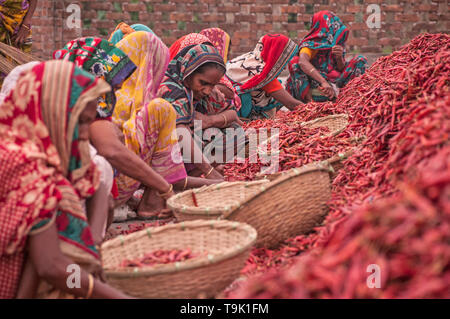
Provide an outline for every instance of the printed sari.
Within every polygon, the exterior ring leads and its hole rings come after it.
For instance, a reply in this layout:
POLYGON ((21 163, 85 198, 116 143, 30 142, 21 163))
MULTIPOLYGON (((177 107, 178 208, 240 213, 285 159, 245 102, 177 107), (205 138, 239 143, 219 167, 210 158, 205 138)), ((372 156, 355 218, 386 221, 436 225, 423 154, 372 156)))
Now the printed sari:
MULTIPOLYGON (((300 48, 307 48, 317 52, 310 62, 320 73, 324 79, 335 84, 338 88, 342 88, 352 79, 365 73, 368 64, 366 58, 360 55, 355 57, 345 64, 344 72, 337 71, 337 66, 331 51, 332 48, 337 45, 344 47, 344 60, 345 58, 345 43, 348 37, 349 31, 340 18, 330 11, 321 11, 313 15, 311 23, 312 28, 308 35, 300 42, 300 48)), ((316 81, 304 73, 299 64, 299 56, 296 56, 289 65, 290 76, 287 82, 287 91, 294 97, 300 100, 305 101, 310 90, 316 91, 320 84, 316 81)), ((313 94, 312 96, 314 101, 323 102, 329 99, 321 94, 313 94)))
POLYGON ((39 64, 21 75, 15 87, 8 95, 0 108, 0 178, 2 182, 0 189, 0 298, 14 298, 16 293, 25 259, 25 248, 28 236, 33 236, 45 230, 52 224, 56 224, 62 252, 89 272, 97 271, 101 266, 98 253, 93 241, 86 215, 82 206, 82 200, 94 194, 99 182, 99 174, 89 155, 88 142, 79 140, 78 118, 89 102, 96 99, 110 90, 108 84, 65 61, 50 61, 39 64))
MULTIPOLYGON (((223 104, 214 102, 219 98, 214 96, 214 89, 210 97, 196 101, 194 101, 193 92, 184 85, 184 81, 199 68, 206 63, 215 63, 220 65, 225 68, 225 65, 221 56, 213 46, 205 44, 198 44, 200 45, 189 46, 183 49, 171 60, 163 81, 157 94, 172 104, 177 113, 177 125, 183 124, 190 127, 194 127, 194 116, 196 111, 208 115, 216 114, 232 108, 229 106, 224 107, 223 104)), ((217 137, 214 139, 206 138, 201 145, 206 144, 206 149, 214 149, 221 152, 224 144, 223 135, 225 129, 214 128, 217 132, 211 135, 217 137)), ((226 148, 231 150, 237 142, 238 151, 243 147, 245 142, 241 135, 234 139, 234 143, 227 143, 226 148)), ((234 122, 230 127, 239 130, 240 126, 234 122)), ((210 131, 215 130, 211 127, 210 131)), ((235 152, 226 152, 230 154, 235 152)))
POLYGON ((155 33, 148 27, 142 24, 134 24, 130 26, 124 22, 120 22, 117 26, 114 31, 111 35, 109 39, 110 42, 115 45, 128 35, 134 32, 141 31, 149 32, 153 34, 155 33))
POLYGON ((265 112, 281 106, 281 104, 267 94, 263 89, 268 84, 277 79, 290 60, 298 53, 298 46, 286 36, 279 34, 268 34, 261 37, 253 51, 240 56, 232 60, 227 63, 227 75, 240 97, 242 102, 242 106, 239 113, 241 117, 253 119, 268 117, 265 112))
MULTIPOLYGON (((0 41, 9 45, 12 45, 12 37, 17 34, 28 11, 30 6, 29 0, 0 0, 0 41)), ((23 44, 21 49, 23 52, 30 53, 32 44, 32 34, 30 29, 28 36, 23 44)))
POLYGON ((73 62, 79 67, 104 80, 111 86, 112 90, 98 99, 97 118, 110 120, 114 111, 116 101, 116 97, 114 87, 122 83, 131 76, 132 73, 136 70, 136 66, 125 53, 109 42, 100 38, 90 37, 86 37, 73 40, 66 44, 63 49, 55 51, 53 55, 53 59, 61 59, 73 62))
MULTIPOLYGON (((162 41, 155 35, 151 33, 139 31, 129 35, 115 45, 127 54, 137 66, 137 70, 123 85, 121 89, 117 91, 117 102, 113 116, 113 120, 124 134, 125 144, 158 173, 169 183, 174 183, 187 177, 182 160, 176 132, 176 114, 171 104, 162 99, 158 98, 157 91, 169 62, 169 54, 168 49, 162 41)), ((140 186, 139 182, 122 174, 117 174, 116 181, 120 193, 116 200, 116 204, 124 204, 140 186)))

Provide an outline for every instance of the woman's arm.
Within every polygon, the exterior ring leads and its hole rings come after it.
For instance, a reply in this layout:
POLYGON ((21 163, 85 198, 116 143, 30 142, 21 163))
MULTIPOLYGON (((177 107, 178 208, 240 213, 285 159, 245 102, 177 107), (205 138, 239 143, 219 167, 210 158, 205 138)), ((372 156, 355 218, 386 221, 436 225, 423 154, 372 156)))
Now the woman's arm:
POLYGON ((36 8, 38 0, 29 0, 29 7, 27 12, 23 20, 19 30, 16 36, 15 37, 15 44, 16 46, 20 46, 25 40, 30 30, 31 22, 33 16, 36 8))
POLYGON ((97 150, 98 154, 106 158, 107 161, 115 168, 122 173, 138 181, 147 186, 155 189, 161 193, 166 193, 170 187, 170 186, 162 176, 157 173, 133 152, 123 145, 117 136, 116 130, 113 123, 103 120, 99 120, 91 124, 89 131, 90 141, 97 150))
POLYGON ((194 164, 196 168, 206 175, 208 179, 220 180, 224 179, 222 175, 214 169, 208 159, 204 156, 202 151, 192 137, 190 128, 184 125, 177 125, 177 131, 183 130, 185 134, 179 135, 179 143, 182 150, 190 150, 190 162, 194 164), (195 154, 201 154, 201 161, 197 164, 196 161, 195 154))
POLYGON ((270 94, 274 99, 281 103, 285 106, 290 110, 294 110, 298 105, 304 104, 304 103, 296 99, 284 89, 283 89, 270 93, 270 94))
POLYGON ((331 99, 334 97, 335 93, 333 89, 329 83, 324 79, 320 73, 310 62, 310 58, 308 54, 302 53, 301 52, 299 60, 299 64, 301 68, 304 73, 320 83, 321 87, 322 88, 320 88, 329 99, 331 99))
POLYGON ((195 120, 202 120, 202 129, 205 129, 213 127, 220 128, 224 128, 229 127, 231 123, 236 122, 240 125, 243 125, 242 121, 239 118, 235 110, 228 110, 218 114, 208 115, 203 114, 199 112, 195 112, 195 120))
MULTIPOLYGON (((56 226, 54 222, 49 228, 42 232, 35 235, 30 236, 29 241, 29 257, 33 266, 31 271, 35 271, 39 278, 43 279, 56 288, 67 293, 80 297, 86 297, 89 289, 89 275, 86 271, 81 270, 81 288, 69 288, 67 284, 68 276, 73 273, 67 272, 68 266, 75 263, 71 260, 63 255, 59 247, 59 241, 56 226)), ((100 280, 94 279, 94 285, 92 294, 92 298, 109 298, 124 299, 130 297, 110 286, 101 282, 100 280)), ((20 296, 24 296, 21 292, 20 296)), ((23 276, 28 276, 24 274, 23 276)))
POLYGON ((345 65, 345 60, 343 56, 344 48, 341 46, 337 45, 332 48, 332 55, 334 56, 336 63, 337 71, 342 72, 344 71, 345 65))
POLYGON ((111 190, 106 189, 105 185, 101 182, 99 187, 94 195, 86 201, 86 207, 88 220, 95 245, 99 245, 103 242, 104 238, 105 231, 108 226, 108 222, 110 205, 111 190))

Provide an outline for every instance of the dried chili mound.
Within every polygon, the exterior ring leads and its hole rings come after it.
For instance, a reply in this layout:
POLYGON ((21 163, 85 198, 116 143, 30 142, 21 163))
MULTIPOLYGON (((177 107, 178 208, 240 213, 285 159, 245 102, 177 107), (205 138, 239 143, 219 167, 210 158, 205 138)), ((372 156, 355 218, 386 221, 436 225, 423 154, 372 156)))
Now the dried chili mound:
POLYGON ((292 267, 278 272, 273 270, 262 276, 250 280, 229 297, 236 298, 450 298, 450 147, 445 147, 431 158, 423 161, 417 167, 416 177, 409 182, 399 186, 399 193, 388 198, 357 209, 336 227, 324 246, 300 256, 292 267))
POLYGON ((169 250, 157 250, 147 253, 141 258, 130 260, 127 259, 121 262, 119 266, 120 268, 133 267, 149 267, 162 264, 166 264, 185 261, 199 256, 199 254, 194 254, 189 248, 183 250, 179 249, 169 250))
MULTIPOLYGON (((249 265, 244 269, 250 274, 261 270, 265 271, 274 265, 280 267, 279 257, 291 258, 305 251, 322 246, 351 212, 359 205, 370 203, 380 198, 391 196, 398 191, 398 184, 414 178, 421 163, 434 156, 441 149, 449 145, 450 126, 450 97, 449 93, 450 65, 450 36, 445 34, 424 34, 417 37, 407 45, 389 56, 381 58, 362 76, 354 79, 343 89, 336 103, 313 103, 303 106, 292 112, 281 113, 276 120, 255 122, 255 126, 275 125, 281 123, 292 126, 297 122, 305 121, 332 114, 345 113, 349 115, 349 127, 333 139, 339 139, 365 135, 366 139, 355 154, 347 159, 333 183, 332 198, 329 203, 330 212, 322 226, 318 227, 314 233, 289 239, 284 247, 276 251, 265 251, 257 255, 256 262, 260 267, 249 265), (269 265, 264 270, 262 265, 269 265)), ((227 176, 243 174, 252 177, 253 171, 242 171, 242 165, 227 165, 227 176)), ((300 147, 304 151, 318 156, 315 149, 300 147)), ((290 146, 291 150, 296 146, 290 146)))
POLYGON ((114 224, 109 228, 104 240, 109 240, 114 238, 120 235, 125 235, 140 231, 149 227, 157 227, 162 226, 176 222, 176 218, 170 218, 166 219, 157 220, 150 222, 141 222, 129 223, 126 228, 120 225, 118 226, 114 224))

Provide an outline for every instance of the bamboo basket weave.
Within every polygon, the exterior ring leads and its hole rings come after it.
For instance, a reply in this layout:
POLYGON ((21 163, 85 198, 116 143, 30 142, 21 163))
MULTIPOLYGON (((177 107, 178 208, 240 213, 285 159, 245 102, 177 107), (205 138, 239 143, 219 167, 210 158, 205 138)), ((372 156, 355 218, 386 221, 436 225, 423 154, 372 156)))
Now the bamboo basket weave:
POLYGON ((108 284, 132 296, 143 298, 209 298, 213 297, 222 291, 238 277, 240 272, 249 256, 250 251, 257 237, 256 230, 247 224, 222 220, 211 221, 199 220, 152 228, 148 228, 138 232, 124 236, 120 236, 104 243, 101 248, 102 261, 105 275, 108 284), (145 253, 159 249, 185 249, 190 248, 195 253, 207 252, 207 254, 181 262, 142 268, 120 268, 116 267, 125 259, 141 258, 145 253))
POLYGON ((346 128, 348 124, 348 114, 335 114, 337 115, 332 115, 315 119, 315 120, 304 122, 301 125, 308 128, 327 127, 331 132, 323 137, 335 136, 342 132, 346 128))
POLYGON ((35 61, 42 61, 41 59, 30 54, 25 53, 17 48, 4 43, 0 42, 0 71, 5 74, 9 74, 14 68, 20 65, 35 61))
POLYGON ((231 183, 219 185, 215 190, 214 186, 197 190, 196 194, 199 207, 193 207, 192 196, 188 191, 174 196, 168 200, 167 205, 173 210, 176 217, 181 220, 200 218, 204 219, 213 218, 223 218, 248 224, 254 227, 258 233, 256 246, 274 248, 287 239, 297 235, 308 233, 316 226, 321 223, 328 211, 326 204, 330 197, 331 191, 330 184, 329 169, 327 165, 311 164, 300 168, 295 168, 286 172, 272 182, 268 180, 263 180, 247 183, 252 189, 253 194, 244 192, 241 184, 231 183), (230 208, 227 201, 235 200, 236 204, 230 208), (220 189, 227 189, 226 194, 220 195, 220 189), (215 215, 211 215, 214 206, 215 215))

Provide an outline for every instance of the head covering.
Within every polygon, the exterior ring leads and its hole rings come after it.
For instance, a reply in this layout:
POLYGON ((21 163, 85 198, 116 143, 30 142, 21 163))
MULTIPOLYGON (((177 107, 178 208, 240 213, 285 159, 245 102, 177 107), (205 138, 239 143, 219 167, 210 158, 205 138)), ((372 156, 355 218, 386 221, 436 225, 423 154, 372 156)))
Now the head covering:
POLYGON ((121 89, 117 91, 117 103, 112 120, 121 127, 125 121, 129 119, 133 113, 138 111, 152 101, 156 96, 158 88, 164 76, 169 60, 168 48, 156 35, 146 32, 138 31, 127 36, 116 45, 120 49, 128 55, 133 62, 138 68, 128 80, 123 85, 121 89))
MULTIPOLYGON (((194 117, 193 95, 191 90, 185 87, 184 80, 196 71, 200 67, 205 64, 210 62, 218 64, 225 68, 225 65, 221 56, 213 46, 205 44, 201 44, 193 46, 187 47, 182 50, 171 60, 163 81, 158 92, 158 95, 172 104, 177 112, 177 124, 191 124, 194 117)), ((209 100, 203 99, 197 102, 205 109, 208 109, 209 100)))
POLYGON ((15 87, 8 95, 0 108, 0 178, 2 182, 0 189, 0 266, 0 297, 14 295, 20 278, 25 246, 28 235, 40 232, 50 223, 56 222, 61 250, 65 253, 83 257, 83 261, 87 263, 96 261, 99 266, 98 256, 80 199, 92 195, 98 186, 99 176, 98 172, 90 160, 87 141, 79 141, 78 121, 80 115, 89 103, 111 89, 107 83, 78 68, 72 63, 64 61, 48 61, 37 65, 20 76, 15 87), (8 257, 8 266, 3 262, 8 257))
POLYGON ((223 58, 225 63, 227 63, 228 55, 229 50, 231 42, 231 39, 228 33, 227 33, 223 30, 219 28, 209 28, 201 31, 200 34, 206 36, 209 40, 219 52, 219 53, 223 58))
POLYGON ((182 37, 175 42, 169 49, 170 53, 170 60, 174 59, 175 57, 180 51, 189 46, 206 43, 212 44, 208 38, 204 35, 202 35, 198 33, 191 33, 187 35, 182 37))
POLYGON ((306 47, 312 49, 331 49, 334 45, 339 45, 343 46, 348 38, 349 30, 343 23, 340 18, 330 11, 321 11, 314 14, 311 20, 311 30, 300 43, 300 48, 306 47))
POLYGON ((73 62, 79 67, 104 80, 111 85, 112 90, 99 99, 97 108, 98 118, 109 118, 112 116, 116 102, 114 87, 124 82, 135 70, 136 66, 125 53, 107 41, 99 38, 91 37, 86 37, 70 41, 63 49, 55 51, 53 55, 54 59, 63 59, 73 62))
POLYGON ((4 80, 4 81, 1 88, 0 95, 0 105, 1 105, 6 97, 16 85, 16 83, 19 77, 22 73, 31 69, 36 65, 40 63, 41 62, 33 61, 35 62, 30 62, 16 67, 12 70, 4 80))
POLYGON ((240 56, 230 61, 227 65, 227 76, 232 82, 238 94, 249 92, 253 90, 261 89, 266 85, 276 79, 283 70, 287 64, 294 56, 298 51, 298 47, 292 40, 285 36, 280 34, 268 34, 259 39, 254 51, 240 56))
POLYGON ((155 33, 148 27, 142 24, 134 24, 130 26, 124 22, 120 22, 122 23, 119 23, 114 31, 111 35, 109 39, 109 41, 115 45, 125 37, 130 34, 137 31, 142 31, 149 32, 153 34, 155 33))

